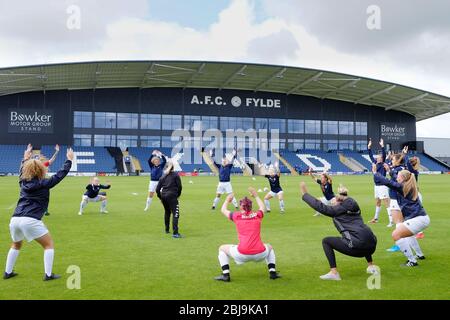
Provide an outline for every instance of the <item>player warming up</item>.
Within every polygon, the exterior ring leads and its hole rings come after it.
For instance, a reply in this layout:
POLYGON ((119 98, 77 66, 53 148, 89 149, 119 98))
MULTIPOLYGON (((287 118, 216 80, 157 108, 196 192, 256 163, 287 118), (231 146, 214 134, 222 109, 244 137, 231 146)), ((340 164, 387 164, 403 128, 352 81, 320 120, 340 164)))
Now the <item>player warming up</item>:
MULTIPOLYGON (((390 200, 389 195, 389 190, 386 186, 379 184, 375 184, 374 188, 375 202, 376 205, 374 217, 368 223, 377 223, 379 219, 379 215, 381 210, 381 204, 383 204, 387 211, 389 222, 388 227, 392 226, 392 218, 389 207, 390 200)), ((373 140, 369 139, 368 145, 368 149, 370 160, 371 158, 372 163, 376 165, 377 171, 379 174, 385 177, 386 175, 386 170, 384 165, 387 161, 386 157, 386 153, 383 139, 380 139, 381 153, 374 157, 371 147, 372 147, 372 141, 373 140)))
MULTIPOLYGON (((56 159, 57 156, 60 150, 60 147, 57 143, 55 146, 55 151, 51 158, 48 160, 43 162, 43 165, 48 168, 53 164, 56 159)), ((50 214, 48 210, 48 208, 46 208, 45 212, 45 216, 49 216, 50 214)))
POLYGON ((149 183, 148 196, 146 201, 146 205, 144 211, 146 211, 150 208, 159 180, 163 174, 163 171, 166 164, 167 160, 166 156, 162 154, 159 150, 154 150, 148 160, 148 162, 150 169, 150 174, 151 178, 149 183))
POLYGON ((403 266, 410 267, 414 267, 418 265, 417 260, 424 260, 425 257, 419 245, 415 235, 427 228, 430 223, 430 219, 423 207, 421 201, 419 200, 416 179, 410 171, 406 170, 401 170, 396 176, 396 180, 389 180, 377 173, 373 166, 374 180, 377 182, 387 186, 396 196, 396 200, 403 217, 396 225, 396 229, 392 232, 392 238, 400 249, 408 259, 403 266), (414 256, 412 249, 417 253, 414 256))
POLYGON ((228 195, 223 205, 221 210, 225 217, 235 223, 239 241, 239 245, 221 245, 219 249, 219 253, 218 257, 220 265, 222 269, 222 274, 214 278, 215 280, 227 282, 231 280, 230 276, 229 259, 231 256, 238 265, 251 261, 258 262, 264 260, 267 264, 269 271, 269 278, 273 280, 281 277, 276 271, 275 264, 276 262, 275 253, 271 245, 262 243, 260 235, 262 220, 264 216, 264 204, 253 187, 248 190, 257 203, 259 208, 256 212, 252 211, 252 201, 246 197, 240 200, 240 211, 231 213, 227 208, 232 201, 233 194, 228 195))
POLYGON ((210 155, 219 171, 219 183, 217 187, 216 196, 213 202, 212 209, 214 211, 216 207, 220 200, 220 196, 225 193, 232 196, 232 202, 236 209, 238 208, 238 204, 236 199, 233 194, 233 190, 232 188, 230 176, 233 165, 235 158, 236 160, 237 152, 235 148, 232 153, 234 155, 230 161, 225 155, 222 159, 222 163, 220 164, 216 163, 214 156, 214 150, 210 150, 210 155))
POLYGON ((348 196, 348 190, 343 186, 338 187, 338 194, 333 205, 326 205, 316 199, 308 193, 305 182, 302 182, 300 187, 302 198, 309 206, 327 216, 332 218, 337 230, 341 233, 341 237, 327 237, 322 240, 323 249, 328 260, 330 268, 330 272, 319 277, 323 280, 341 280, 336 264, 336 260, 334 250, 346 255, 354 257, 365 257, 368 264, 367 273, 378 273, 378 268, 373 265, 372 256, 376 249, 377 239, 369 227, 365 225, 361 216, 361 211, 357 202, 348 196))
POLYGON ((101 201, 100 213, 109 213, 106 209, 107 202, 107 198, 106 193, 99 191, 102 189, 110 189, 111 185, 104 185, 100 184, 100 181, 98 177, 93 177, 90 182, 90 184, 86 186, 86 191, 82 197, 82 200, 80 204, 80 210, 78 214, 82 215, 85 208, 89 202, 97 202, 101 201))
POLYGON ((165 170, 165 174, 160 179, 156 188, 156 192, 158 197, 161 201, 164 207, 165 213, 165 230, 166 234, 170 233, 169 226, 170 228, 170 219, 171 213, 173 216, 172 224, 173 232, 173 238, 181 238, 178 225, 180 213, 179 208, 179 203, 178 199, 181 195, 182 189, 182 185, 181 180, 178 174, 174 172, 174 168, 173 163, 169 161, 165 170))
POLYGON ((266 207, 266 211, 269 212, 271 211, 270 206, 270 201, 268 201, 274 197, 277 197, 279 201, 280 213, 284 213, 285 209, 283 195, 283 191, 280 184, 280 172, 279 168, 278 163, 276 163, 268 169, 268 174, 264 176, 268 179, 270 186, 270 190, 264 198, 264 202, 266 207))
MULTIPOLYGON (((308 172, 311 177, 316 183, 320 185, 322 193, 323 193, 323 197, 319 198, 319 199, 323 204, 328 205, 332 205, 335 197, 332 186, 332 179, 330 175, 324 172, 320 175, 320 177, 313 174, 312 169, 313 168, 309 168, 308 172)), ((319 212, 317 210, 314 216, 319 216, 322 214, 319 212)))
POLYGON ((53 240, 47 228, 41 220, 48 205, 50 193, 50 189, 63 180, 70 170, 74 154, 70 147, 67 151, 67 159, 64 164, 63 168, 50 178, 45 179, 46 167, 38 160, 30 159, 32 148, 30 144, 25 152, 20 171, 19 186, 20 184, 20 196, 15 210, 13 216, 10 221, 10 233, 13 242, 7 256, 5 272, 3 278, 9 279, 18 275, 13 270, 19 254, 24 238, 29 242, 34 240, 40 244, 44 250, 44 271, 45 269, 44 281, 54 280, 61 277, 52 273, 54 257, 54 247, 53 240))

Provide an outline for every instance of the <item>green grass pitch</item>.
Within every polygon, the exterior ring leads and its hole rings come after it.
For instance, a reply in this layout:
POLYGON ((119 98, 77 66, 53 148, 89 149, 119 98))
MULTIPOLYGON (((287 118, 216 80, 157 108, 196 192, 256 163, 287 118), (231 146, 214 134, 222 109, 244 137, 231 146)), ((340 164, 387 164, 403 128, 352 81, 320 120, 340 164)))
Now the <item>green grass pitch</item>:
MULTIPOLYGON (((156 197, 149 213, 143 213, 149 177, 111 177, 112 189, 108 191, 109 201, 108 205, 109 215, 99 214, 99 204, 89 203, 83 216, 77 216, 80 199, 89 178, 81 177, 68 177, 51 192, 50 216, 43 218, 55 241, 55 261, 54 272, 63 275, 62 279, 46 283, 42 281, 43 271, 43 251, 37 243, 25 243, 15 269, 20 275, 7 281, 0 280, 0 299, 446 299, 450 297, 448 272, 450 268, 449 234, 450 224, 449 203, 450 175, 434 176, 421 176, 420 181, 425 207, 431 218, 431 225, 425 232, 425 238, 419 241, 427 258, 416 268, 400 268, 405 259, 401 253, 390 253, 384 250, 392 245, 386 211, 382 209, 380 223, 371 227, 379 240, 373 261, 381 267, 381 289, 367 289, 366 261, 362 259, 347 257, 337 253, 337 260, 342 282, 321 281, 318 276, 329 271, 321 244, 322 237, 338 235, 330 217, 313 217, 313 211, 300 200, 298 183, 305 180, 312 195, 320 196, 319 187, 308 177, 282 177, 281 182, 285 192, 286 214, 280 215, 277 200, 272 200, 272 211, 264 218, 262 235, 263 241, 273 245, 277 258, 277 267, 284 278, 274 281, 268 280, 267 265, 251 263, 241 266, 231 264, 232 283, 217 283, 212 278, 220 273, 216 252, 221 244, 236 243, 237 239, 234 223, 226 220, 218 210, 213 212, 211 206, 217 182, 217 177, 183 177, 184 190, 181 199, 180 231, 185 238, 174 239, 164 233, 162 206, 156 197), (69 290, 65 284, 70 275, 65 271, 71 264, 81 268, 81 290, 69 290)), ((0 265, 3 269, 10 242, 8 223, 18 197, 17 177, 1 177, 0 182, 0 265)), ((374 208, 372 176, 335 176, 334 186, 344 183, 361 206, 365 222, 372 218, 374 208)), ((233 176, 232 183, 237 196, 242 197, 250 185, 261 189, 268 186, 267 179, 233 176)))

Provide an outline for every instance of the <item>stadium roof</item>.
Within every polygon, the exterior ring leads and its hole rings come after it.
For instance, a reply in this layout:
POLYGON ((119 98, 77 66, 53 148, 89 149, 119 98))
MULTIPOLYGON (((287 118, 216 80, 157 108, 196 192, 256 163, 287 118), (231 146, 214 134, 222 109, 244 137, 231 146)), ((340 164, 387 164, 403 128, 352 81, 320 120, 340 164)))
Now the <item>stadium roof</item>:
POLYGON ((101 61, 97 62, 66 63, 4 68, 0 68, 0 96, 24 92, 69 89, 67 90, 106 88, 128 88, 132 87, 145 88, 163 87, 231 89, 272 92, 287 94, 311 96, 323 99, 333 99, 383 108, 387 110, 397 110, 414 115, 418 121, 450 112, 450 98, 422 90, 388 82, 340 73, 305 68, 245 63, 189 61, 101 61))

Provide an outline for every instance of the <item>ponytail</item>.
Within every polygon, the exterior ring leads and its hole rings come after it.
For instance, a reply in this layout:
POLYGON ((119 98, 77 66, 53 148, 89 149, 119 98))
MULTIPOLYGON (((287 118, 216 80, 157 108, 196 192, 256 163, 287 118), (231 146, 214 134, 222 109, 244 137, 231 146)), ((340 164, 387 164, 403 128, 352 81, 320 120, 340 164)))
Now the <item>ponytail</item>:
POLYGON ((403 196, 407 198, 407 195, 411 194, 412 200, 416 201, 418 197, 418 193, 416 180, 413 174, 407 170, 403 170, 398 173, 403 177, 403 196))
POLYGON ((400 165, 404 163, 404 154, 402 153, 396 153, 398 154, 394 154, 392 160, 394 166, 396 166, 400 165))

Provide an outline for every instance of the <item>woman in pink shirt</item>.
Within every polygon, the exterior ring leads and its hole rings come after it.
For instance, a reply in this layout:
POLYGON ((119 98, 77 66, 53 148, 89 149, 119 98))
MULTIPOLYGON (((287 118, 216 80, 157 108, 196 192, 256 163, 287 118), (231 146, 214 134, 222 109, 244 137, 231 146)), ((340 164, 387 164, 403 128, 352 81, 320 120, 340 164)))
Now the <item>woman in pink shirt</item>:
POLYGON ((261 225, 264 214, 265 207, 263 202, 259 197, 255 189, 250 187, 249 191, 251 195, 256 201, 259 207, 257 212, 252 211, 252 201, 246 197, 240 200, 240 211, 232 212, 227 209, 228 205, 232 202, 233 198, 232 193, 227 197, 222 207, 222 213, 229 219, 235 223, 238 235, 239 245, 220 245, 218 258, 222 269, 222 275, 214 278, 215 280, 228 282, 230 281, 229 258, 233 258, 238 265, 242 264, 249 261, 253 261, 257 262, 265 260, 268 266, 270 279, 276 279, 282 277, 276 272, 275 265, 275 254, 271 245, 262 243, 260 235, 261 225))

